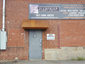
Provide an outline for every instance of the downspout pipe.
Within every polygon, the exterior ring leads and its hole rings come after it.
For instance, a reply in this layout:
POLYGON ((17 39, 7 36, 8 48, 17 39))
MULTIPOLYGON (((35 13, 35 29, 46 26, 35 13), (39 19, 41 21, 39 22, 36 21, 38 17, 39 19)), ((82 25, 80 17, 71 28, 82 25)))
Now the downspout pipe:
POLYGON ((5 31, 5 0, 3 0, 3 17, 2 21, 3 19, 2 26, 2 31, 5 31))
POLYGON ((2 24, 2 28, 0 32, 0 50, 6 50, 7 46, 6 47, 7 39, 7 32, 5 30, 5 0, 3 0, 3 11, 2 18, 3 16, 2 21, 3 21, 2 24))

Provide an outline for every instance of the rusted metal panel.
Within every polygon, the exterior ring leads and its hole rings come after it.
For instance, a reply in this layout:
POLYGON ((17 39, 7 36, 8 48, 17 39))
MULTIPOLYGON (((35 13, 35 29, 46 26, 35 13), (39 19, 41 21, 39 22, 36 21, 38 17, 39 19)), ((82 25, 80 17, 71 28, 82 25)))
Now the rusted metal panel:
POLYGON ((27 29, 47 29, 49 26, 48 21, 40 20, 24 20, 22 24, 22 28, 27 29))

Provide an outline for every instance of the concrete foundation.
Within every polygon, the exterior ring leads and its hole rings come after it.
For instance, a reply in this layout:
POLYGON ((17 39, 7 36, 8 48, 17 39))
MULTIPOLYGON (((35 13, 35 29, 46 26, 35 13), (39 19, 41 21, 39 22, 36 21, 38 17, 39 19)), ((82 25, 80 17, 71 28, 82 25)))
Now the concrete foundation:
POLYGON ((45 49, 45 60, 68 60, 77 59, 78 57, 85 58, 85 51, 84 47, 61 47, 61 49, 45 49))

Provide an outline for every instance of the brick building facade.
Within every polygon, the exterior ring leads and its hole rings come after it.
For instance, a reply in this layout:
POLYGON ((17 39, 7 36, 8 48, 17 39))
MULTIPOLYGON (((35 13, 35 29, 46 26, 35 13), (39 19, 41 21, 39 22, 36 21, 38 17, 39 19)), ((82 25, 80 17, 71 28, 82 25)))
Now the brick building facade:
MULTIPOLYGON (((29 17, 29 12, 28 12, 29 10, 28 5, 31 3, 35 3, 50 4, 48 3, 57 4, 85 4, 85 1, 83 0, 74 0, 76 1, 72 0, 6 0, 6 29, 8 37, 7 45, 7 49, 3 51, 0 51, 0 60, 12 60, 16 58, 14 57, 17 57, 22 60, 28 60, 29 58, 29 30, 26 29, 26 30, 22 28, 22 23, 24 19, 28 19, 28 21, 31 21, 27 18, 29 17)), ((42 38, 43 36, 42 41, 43 39, 42 44, 42 59, 45 59, 45 49, 55 49, 63 47, 84 47, 85 45, 85 20, 34 20, 37 21, 44 21, 48 22, 49 25, 48 29, 44 30, 43 29, 42 38), (47 40, 47 38, 46 34, 55 34, 55 40, 50 40, 52 41, 47 40)), ((0 30, 2 26, 2 8, 3 0, 0 0, 0 30)))

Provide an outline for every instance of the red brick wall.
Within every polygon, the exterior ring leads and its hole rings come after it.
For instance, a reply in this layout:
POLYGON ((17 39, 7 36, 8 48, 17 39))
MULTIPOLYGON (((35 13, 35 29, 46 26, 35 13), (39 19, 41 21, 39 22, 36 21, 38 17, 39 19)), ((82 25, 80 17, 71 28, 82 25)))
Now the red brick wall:
MULTIPOLYGON (((64 3, 62 4, 85 4, 85 1, 83 0, 6 0, 6 31, 8 32, 8 36, 7 49, 6 51, 0 51, 0 59, 14 59, 16 56, 20 58, 18 59, 28 59, 28 44, 29 46, 28 39, 28 31, 27 31, 23 29, 22 29, 21 25, 23 20, 26 19, 28 19, 28 4, 31 3, 45 3, 43 4, 47 3, 60 4, 64 3)), ((44 21, 49 21, 49 25, 50 25, 48 29, 44 31, 43 32, 43 45, 42 43, 43 49, 43 59, 44 57, 44 49, 49 48, 58 48, 59 44, 58 36, 58 32, 61 32, 60 33, 60 45, 61 47, 66 46, 85 46, 85 29, 84 31, 85 27, 85 21, 83 20, 46 20, 44 21), (47 41, 46 39, 46 35, 47 33, 52 34, 50 33, 55 34, 56 34, 56 40, 52 41, 47 41), (57 27, 59 24, 60 30, 61 31, 58 31, 57 27)), ((1 29, 2 19, 2 0, 0 0, 0 27, 1 29)))

